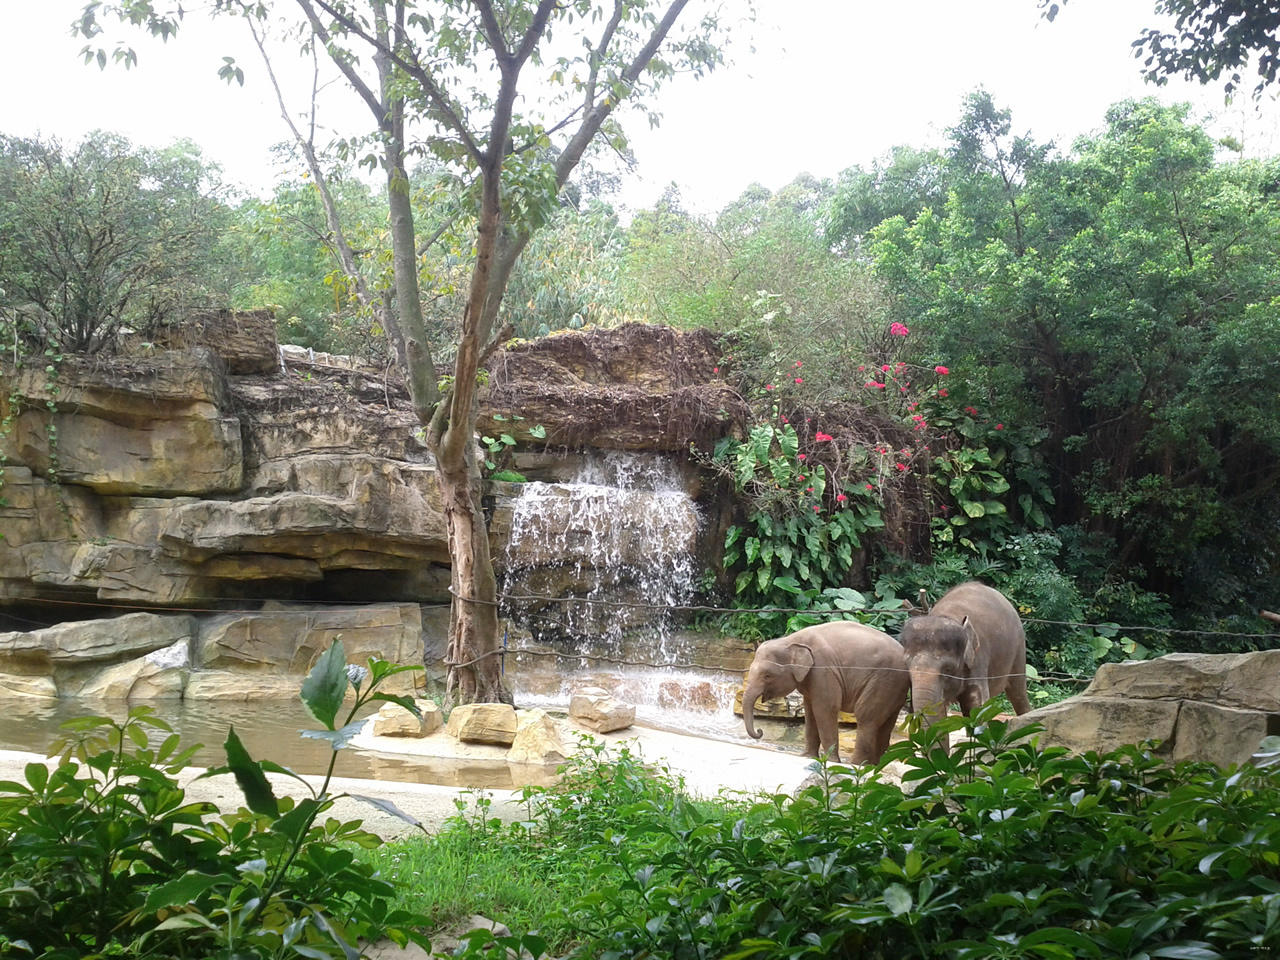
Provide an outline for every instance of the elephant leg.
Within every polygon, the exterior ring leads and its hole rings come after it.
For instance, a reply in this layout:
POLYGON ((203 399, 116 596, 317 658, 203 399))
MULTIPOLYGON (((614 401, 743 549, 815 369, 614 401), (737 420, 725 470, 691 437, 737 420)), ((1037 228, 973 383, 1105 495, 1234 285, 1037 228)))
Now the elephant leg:
POLYGON ((820 756, 820 738, 818 722, 811 704, 805 699, 805 748, 804 755, 816 758, 820 756))
POLYGON ((1016 714, 1020 716, 1030 711, 1031 707, 1027 690, 1027 680, 1024 667, 1024 672, 1020 675, 1016 674, 1010 677, 1005 691, 1016 714))
POLYGON ((967 718, 971 716, 973 711, 983 704, 982 692, 974 685, 970 684, 963 687, 957 698, 962 715, 967 718))
POLYGON ((823 710, 817 718, 817 724, 821 743, 825 753, 832 761, 839 762, 838 711, 834 710, 823 710))
POLYGON ((855 765, 864 765, 876 763, 887 747, 889 725, 882 721, 864 721, 859 714, 856 741, 851 763, 855 765))

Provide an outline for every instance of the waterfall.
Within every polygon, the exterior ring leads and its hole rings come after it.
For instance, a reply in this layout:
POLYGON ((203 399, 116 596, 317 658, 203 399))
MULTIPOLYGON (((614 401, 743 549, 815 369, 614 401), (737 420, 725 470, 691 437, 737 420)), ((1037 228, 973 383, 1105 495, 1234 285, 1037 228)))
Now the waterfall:
POLYGON ((672 643, 672 633, 681 616, 670 608, 688 603, 695 593, 695 550, 699 524, 698 512, 672 464, 652 456, 614 452, 588 460, 568 483, 525 483, 512 505, 511 527, 503 563, 503 592, 511 598, 504 612, 539 641, 563 644, 584 655, 666 663, 679 652, 672 643), (609 605, 582 601, 613 601, 609 605))

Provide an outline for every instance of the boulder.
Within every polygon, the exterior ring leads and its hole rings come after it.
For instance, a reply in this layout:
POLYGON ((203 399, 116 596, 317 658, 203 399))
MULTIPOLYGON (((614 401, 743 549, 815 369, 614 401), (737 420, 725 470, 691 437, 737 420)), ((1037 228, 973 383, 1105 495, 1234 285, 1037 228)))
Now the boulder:
POLYGON ((186 640, 167 650, 111 666, 73 680, 63 679, 59 688, 61 696, 114 700, 179 700, 183 698, 189 671, 185 665, 165 665, 167 660, 175 659, 164 655, 179 652, 184 660, 189 646, 186 640))
POLYGON ((508 761, 513 763, 553 765, 565 762, 573 750, 565 743, 565 732, 562 725, 543 709, 517 710, 517 730, 507 757, 508 761))
MULTIPOLYGON (((194 662, 200 670, 238 669, 255 673, 304 675, 335 639, 341 637, 347 662, 361 664, 371 656, 397 663, 420 664, 422 660, 421 616, 417 604, 393 603, 348 607, 274 603, 265 604, 259 612, 216 615, 200 622, 194 662)), ((385 692, 412 692, 414 673, 402 673, 387 680, 385 692)))
POLYGON ((416 704, 421 713, 421 717, 416 716, 410 711, 395 703, 385 703, 371 719, 367 730, 370 736, 406 737, 419 738, 431 735, 442 727, 443 722, 439 706, 432 701, 417 699, 416 704))
POLYGON ((58 698, 58 690, 53 678, 46 676, 24 676, 0 673, 0 700, 8 698, 21 698, 54 699, 58 698))
POLYGON ((1191 700, 1280 714, 1280 649, 1267 651, 1233 654, 1175 653, 1151 660, 1102 665, 1085 693, 1090 696, 1104 696, 1146 700, 1159 699, 1191 700))
MULTIPOLYGON (((188 350, 194 347, 207 348, 221 358, 230 374, 268 374, 279 370, 280 360, 274 315, 268 310, 239 312, 228 310, 205 310, 186 314, 182 323, 166 325, 149 333, 151 344, 167 349, 188 350)), ((133 344, 135 352, 141 344, 133 344)))
POLYGON ((133 613, 109 619, 67 622, 37 631, 0 634, 0 668, 10 672, 26 674, 48 673, 56 666, 119 661, 182 643, 188 643, 195 634, 195 619, 187 615, 167 615, 144 613, 133 613))
POLYGON ((1147 661, 1103 665, 1087 689, 1076 697, 1033 711, 1011 721, 1014 728, 1033 722, 1042 724, 1041 745, 1060 745, 1078 753, 1089 751, 1106 752, 1127 744, 1150 740, 1161 741, 1160 752, 1175 761, 1190 760, 1210 761, 1222 766, 1242 763, 1252 755, 1262 737, 1280 730, 1280 650, 1238 654, 1173 654, 1147 661))
POLYGON ((508 704, 488 703, 459 705, 451 711, 447 725, 449 735, 463 742, 494 744, 509 747, 514 741, 518 726, 515 708, 508 704))
POLYGON ((634 705, 622 703, 600 688, 587 687, 573 694, 570 701, 569 714, 572 721, 597 733, 606 733, 628 728, 634 724, 636 711, 634 705))

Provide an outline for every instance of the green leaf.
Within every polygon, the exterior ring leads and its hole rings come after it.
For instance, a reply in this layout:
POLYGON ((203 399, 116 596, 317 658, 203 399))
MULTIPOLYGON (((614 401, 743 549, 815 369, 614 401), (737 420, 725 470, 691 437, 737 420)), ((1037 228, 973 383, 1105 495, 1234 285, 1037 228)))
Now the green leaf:
POLYGON ((244 795, 249 809, 258 814, 277 818, 279 812, 277 799, 260 766, 252 760, 234 730, 234 726, 230 726, 224 746, 229 767, 244 795))
POLYGON ((985 516, 986 512, 986 508, 982 502, 965 500, 967 501, 961 501, 960 505, 967 516, 971 518, 979 518, 985 516))
POLYGON ((225 876, 203 874, 196 871, 190 871, 175 880, 152 888, 145 901, 142 908, 143 913, 151 913, 167 907, 187 904, 208 890, 227 879, 225 876))
POLYGON ((894 883, 885 888, 883 897, 886 905, 894 916, 899 916, 911 910, 913 903, 913 897, 904 885, 894 883))
POLYGON ((347 748, 354 737, 365 727, 366 719, 361 719, 352 722, 337 730, 306 730, 300 731, 301 736, 305 738, 323 740, 328 741, 334 751, 347 748))
POLYGON ((303 683, 300 696, 310 715, 331 730, 335 729, 335 721, 349 685, 343 645, 340 639, 335 639, 327 651, 321 655, 303 683))

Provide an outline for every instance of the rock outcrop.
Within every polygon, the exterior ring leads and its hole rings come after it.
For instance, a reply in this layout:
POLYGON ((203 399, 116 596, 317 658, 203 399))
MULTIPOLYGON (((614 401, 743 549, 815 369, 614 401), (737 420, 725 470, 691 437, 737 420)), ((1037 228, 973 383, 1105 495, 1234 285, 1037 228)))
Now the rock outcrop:
MULTIPOLYGON (((374 654, 406 663, 441 658, 448 613, 431 612, 424 627, 398 612, 373 627, 330 628, 320 608, 298 615, 285 603, 379 602, 431 606, 450 602, 448 545, 434 468, 402 382, 382 370, 315 362, 311 354, 278 349, 269 316, 221 312, 133 344, 130 356, 67 358, 50 373, 43 365, 0 368, 0 420, 12 424, 0 437, 0 627, 11 610, 15 624, 161 607, 192 611, 161 624, 149 613, 146 639, 134 635, 128 617, 88 621, 87 646, 78 654, 38 631, 0 635, 0 690, 47 697, 50 691, 112 697, 249 697, 232 676, 252 673, 265 689, 284 689, 329 638, 342 631, 351 660, 374 654), (182 664, 154 659, 177 642, 189 655, 182 664)), ((743 403, 713 372, 719 356, 712 336, 631 324, 616 331, 576 332, 501 349, 491 360, 482 427, 516 434, 519 466, 532 478, 562 482, 578 469, 587 447, 672 454, 739 429, 743 403)), ((529 573, 525 586, 558 598, 581 598, 591 587, 581 544, 587 531, 569 530, 544 558, 530 540, 511 553, 512 565, 529 573)), ((493 483, 486 491, 492 553, 501 567, 519 485, 493 483)), ((643 567, 654 547, 654 533, 630 534, 632 517, 619 515, 611 571, 643 567)), ((690 547, 702 534, 692 505, 677 536, 690 547)), ((696 473, 684 470, 686 489, 697 493, 696 473)))
POLYGON ((1080 753, 1088 751, 1104 752, 1145 740, 1161 740, 1160 752, 1173 760, 1208 760, 1223 766, 1246 762, 1264 736, 1280 734, 1280 650, 1240 654, 1172 654, 1149 661, 1103 665, 1088 688, 1076 697, 1028 713, 1011 722, 1016 728, 1035 721, 1046 728, 1039 738, 1042 745, 1060 745, 1080 753))

